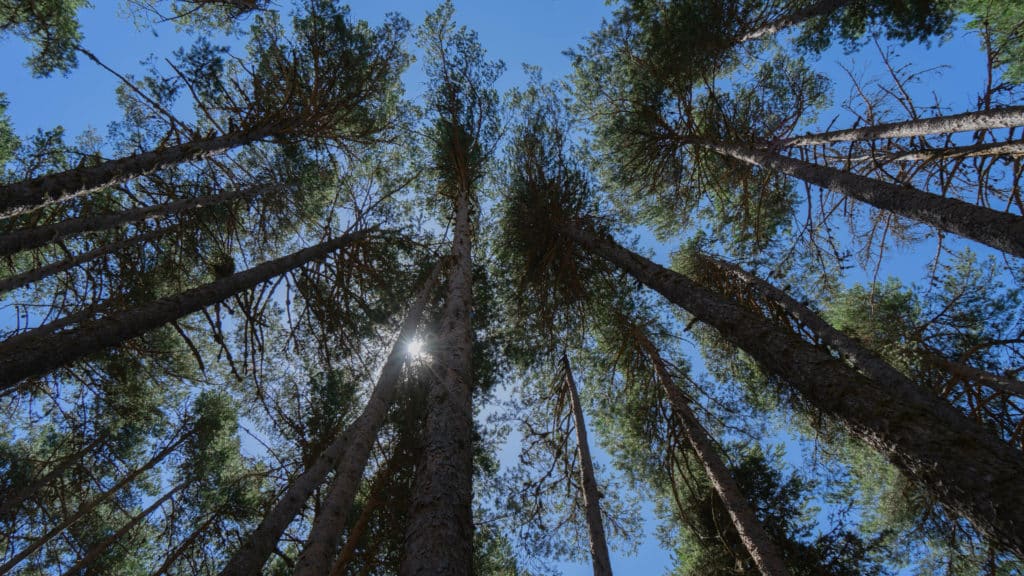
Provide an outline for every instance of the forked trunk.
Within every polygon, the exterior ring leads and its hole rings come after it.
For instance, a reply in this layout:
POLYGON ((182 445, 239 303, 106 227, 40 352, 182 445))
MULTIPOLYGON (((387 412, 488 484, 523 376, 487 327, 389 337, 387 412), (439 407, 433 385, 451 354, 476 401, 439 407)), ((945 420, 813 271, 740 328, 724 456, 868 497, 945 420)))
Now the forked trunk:
POLYGON ((363 239, 375 229, 372 228, 343 235, 339 237, 217 280, 213 282, 127 310, 107 314, 103 318, 76 328, 57 333, 35 334, 31 331, 18 335, 18 339, 14 344, 0 343, 0 392, 6 391, 25 379, 45 374, 89 355, 120 344, 208 306, 225 300, 262 282, 363 239))
POLYGON ((197 160, 257 141, 274 134, 275 130, 265 127, 255 129, 237 131, 214 137, 194 140, 190 142, 103 162, 97 165, 79 168, 0 186, 0 219, 12 217, 54 204, 183 162, 197 160))
POLYGON ((561 361, 565 385, 569 397, 580 460, 580 471, 583 490, 583 497, 590 544, 590 552, 594 576, 612 576, 610 557, 600 507, 600 495, 593 466, 583 412, 573 374, 567 356, 563 354, 561 361))
MULTIPOLYGON (((437 285, 443 263, 438 263, 410 306, 391 350, 382 368, 375 387, 363 411, 357 419, 335 438, 310 467, 296 478, 254 531, 249 534, 219 576, 245 576, 259 573, 277 545, 279 539, 289 524, 293 521, 314 491, 325 481, 331 469, 337 470, 336 477, 325 503, 311 531, 311 539, 323 539, 311 553, 309 547, 302 552, 296 571, 309 564, 320 566, 319 557, 332 555, 341 529, 336 523, 344 521, 347 515, 378 431, 394 399, 397 386, 406 355, 406 346, 415 334, 427 302, 437 285)), ((327 573, 325 568, 319 574, 327 573)))
POLYGON ((861 141, 891 138, 907 138, 930 135, 1024 126, 1024 106, 1009 107, 891 123, 885 123, 866 127, 840 130, 789 138, 778 142, 783 146, 804 146, 843 142, 861 141))
POLYGON ((1020 491, 1020 478, 1024 478, 1024 460, 1021 453, 929 392, 892 380, 875 383, 822 348, 808 343, 788 327, 770 320, 620 246, 611 239, 573 226, 568 231, 582 247, 614 264, 716 330, 727 340, 750 355, 767 371, 781 377, 813 407, 843 423, 851 434, 878 450, 903 473, 924 485, 952 514, 966 516, 980 533, 1024 558, 1024 491, 1020 491))
POLYGON ((980 242, 998 250, 1024 258, 1024 217, 965 202, 958 199, 939 196, 905 185, 894 184, 788 157, 770 151, 734 144, 698 141, 700 145, 741 161, 779 171, 808 183, 834 191, 882 210, 929 225, 941 230, 980 242))

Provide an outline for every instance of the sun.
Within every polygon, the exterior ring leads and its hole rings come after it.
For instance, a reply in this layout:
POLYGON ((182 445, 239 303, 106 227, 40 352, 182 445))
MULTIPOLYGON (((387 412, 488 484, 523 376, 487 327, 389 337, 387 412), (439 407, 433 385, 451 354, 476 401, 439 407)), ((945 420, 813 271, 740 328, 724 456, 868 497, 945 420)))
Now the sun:
POLYGON ((420 339, 416 338, 407 343, 407 353, 409 357, 416 359, 423 357, 425 355, 424 346, 424 342, 420 339))

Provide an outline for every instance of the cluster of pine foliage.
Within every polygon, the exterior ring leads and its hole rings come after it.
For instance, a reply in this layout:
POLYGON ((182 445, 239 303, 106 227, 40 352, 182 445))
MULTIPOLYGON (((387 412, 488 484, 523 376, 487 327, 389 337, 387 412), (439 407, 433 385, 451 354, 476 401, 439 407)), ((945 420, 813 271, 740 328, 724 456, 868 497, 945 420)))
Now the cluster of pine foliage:
POLYGON ((1024 252, 1024 105, 1024 6, 1017 0, 619 0, 607 21, 569 53, 571 77, 548 83, 531 67, 524 85, 500 94, 495 85, 504 72, 446 1, 416 24, 396 14, 373 26, 331 0, 303 0, 286 9, 263 0, 123 0, 116 13, 138 27, 175 28, 194 44, 152 60, 142 75, 113 70, 92 52, 77 20, 86 0, 0 0, 0 41, 30 44, 33 75, 73 74, 85 59, 117 76, 120 117, 105 134, 69 138, 60 127, 24 134, 0 106, 0 575, 547 574, 558 559, 590 562, 595 575, 611 575, 615 546, 628 552, 641 536, 646 501, 677 575, 1023 574, 1024 563, 1024 304, 1020 290, 1024 252), (975 105, 959 109, 915 95, 919 72, 900 63, 886 47, 940 42, 967 35, 988 62, 975 105), (849 100, 835 103, 823 52, 877 53, 883 79, 854 81, 849 100), (929 251, 920 279, 910 284, 877 275, 896 248, 929 251), (854 284, 849 269, 876 270, 873 280, 854 284), (672 253, 660 264, 650 258, 653 248, 672 253), (426 80, 407 92, 410 74, 426 80))

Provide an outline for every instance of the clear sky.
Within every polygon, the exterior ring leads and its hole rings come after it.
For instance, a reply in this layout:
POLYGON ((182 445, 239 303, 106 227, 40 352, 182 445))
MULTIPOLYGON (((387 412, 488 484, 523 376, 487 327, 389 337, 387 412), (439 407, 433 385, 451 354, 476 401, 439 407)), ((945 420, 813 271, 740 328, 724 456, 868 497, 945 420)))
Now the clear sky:
MULTIPOLYGON (((499 85, 503 90, 522 81, 521 64, 526 63, 542 66, 546 78, 557 78, 568 72, 568 60, 561 52, 580 43, 590 31, 595 30, 611 9, 599 0, 522 0, 507 2, 464 0, 457 3, 457 20, 476 30, 490 57, 505 60, 509 71, 499 85)), ((28 52, 27 47, 12 38, 0 43, 0 91, 6 92, 11 104, 9 112, 19 135, 25 136, 36 129, 64 125, 70 138, 91 127, 104 134, 106 124, 121 116, 113 96, 118 80, 85 59, 67 78, 33 79, 21 64, 28 52)), ((163 58, 177 48, 188 45, 191 41, 164 24, 156 30, 134 28, 130 21, 115 16, 122 11, 119 3, 108 0, 96 0, 94 8, 81 11, 86 46, 119 73, 141 72, 139 61, 151 53, 163 58)), ((971 106, 982 85, 981 55, 974 37, 958 30, 951 41, 939 47, 912 46, 899 49, 903 61, 919 68, 947 64, 951 68, 930 76, 928 82, 913 88, 923 96, 934 90, 951 109, 961 110, 971 106)), ((849 84, 835 62, 842 62, 870 78, 880 72, 871 46, 851 57, 836 49, 823 56, 820 67, 834 79, 837 104, 849 94, 849 84)), ((661 574, 670 564, 669 552, 661 550, 650 532, 635 557, 614 556, 613 567, 620 574, 661 574)), ((376 23, 388 11, 400 12, 416 24, 434 4, 410 0, 388 2, 361 0, 351 2, 353 15, 376 23)), ((894 274, 911 281, 922 276, 921 265, 932 253, 927 243, 912 250, 897 251, 880 276, 894 274)), ((589 565, 562 565, 565 575, 591 574, 589 565)), ((837 112, 822 114, 822 122, 827 124, 837 112)), ((864 271, 853 271, 853 280, 863 280, 864 271)), ((410 94, 419 94, 420 86, 409 85, 410 94)), ((416 83, 414 72, 409 82, 416 83)))

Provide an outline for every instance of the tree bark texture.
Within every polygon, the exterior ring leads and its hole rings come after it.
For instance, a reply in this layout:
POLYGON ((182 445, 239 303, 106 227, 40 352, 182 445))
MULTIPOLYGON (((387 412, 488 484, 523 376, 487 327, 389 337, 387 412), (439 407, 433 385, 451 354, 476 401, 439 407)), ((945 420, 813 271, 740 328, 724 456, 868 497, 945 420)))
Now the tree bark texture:
POLYGON ((394 400, 402 368, 408 355, 407 346, 414 337, 425 307, 436 286, 442 264, 439 263, 412 304, 396 340, 386 360, 376 386, 364 410, 346 432, 347 440, 343 458, 338 463, 335 476, 319 514, 314 521, 305 547, 297 561, 294 576, 320 576, 329 572, 339 545, 344 527, 380 429, 394 400))
POLYGON ((819 0, 802 9, 794 11, 779 17, 767 24, 745 34, 738 39, 740 43, 753 40, 767 36, 773 35, 784 29, 801 24, 812 18, 830 14, 844 7, 851 0, 819 0))
POLYGON ((472 402, 472 330, 471 323, 472 297, 471 224, 469 190, 464 188, 456 198, 453 246, 453 269, 449 279, 447 300, 443 310, 439 334, 445 348, 438 351, 435 365, 437 374, 428 393, 428 411, 423 433, 422 450, 417 466, 403 555, 399 569, 400 576, 431 576, 442 574, 453 576, 472 576, 473 531, 472 514, 472 455, 473 425, 472 402))
POLYGON ((1024 460, 1021 453, 935 396, 918 388, 891 380, 876 383, 821 348, 808 343, 790 329, 710 291, 682 275, 666 269, 604 237, 575 226, 568 230, 580 245, 617 266, 719 332, 727 340, 754 358, 766 371, 780 376, 813 407, 844 424, 850 433, 876 449, 907 476, 923 484, 951 513, 967 517, 984 536, 1024 558, 1024 491, 1020 490, 1020 479, 1024 477, 1024 460))
POLYGON ((784 156, 776 153, 735 144, 699 142, 704 146, 721 154, 751 164, 773 169, 811 184, 837 192, 872 206, 987 245, 998 250, 1024 258, 1024 217, 929 193, 909 186, 894 184, 784 156))
POLYGON ((97 165, 79 168, 0 186, 0 219, 23 214, 147 174, 162 168, 188 161, 203 159, 262 139, 273 134, 275 130, 265 127, 231 132, 218 136, 206 138, 103 162, 97 165))
POLYGON ((25 379, 45 374, 87 356, 146 333, 172 321, 224 300, 258 284, 365 238, 375 229, 371 228, 350 233, 192 289, 126 310, 110 313, 100 319, 60 333, 33 335, 32 331, 19 335, 15 345, 0 344, 0 392, 9 389, 25 379))
POLYGON ((610 558, 600 506, 600 495, 592 461, 582 407, 574 377, 567 356, 563 354, 561 361, 564 378, 564 384, 569 397, 575 431, 580 462, 580 471, 583 490, 583 497, 590 544, 590 552, 594 576, 611 576, 612 572, 610 558))
POLYGON ((0 256, 5 256, 46 245, 77 234, 116 228, 132 223, 161 218, 205 207, 224 203, 238 198, 252 196, 284 187, 271 185, 262 185, 239 189, 234 189, 215 195, 183 199, 157 205, 132 208, 115 213, 66 219, 55 223, 16 230, 0 236, 0 256))
POLYGON ((788 138, 778 142, 783 146, 804 146, 843 142, 873 140, 889 138, 908 138, 920 136, 1012 127, 1024 125, 1024 105, 958 114, 874 125, 861 128, 853 128, 788 138))

